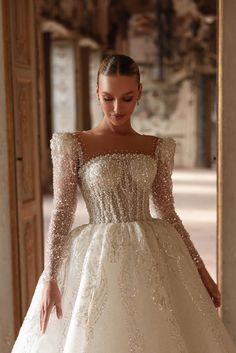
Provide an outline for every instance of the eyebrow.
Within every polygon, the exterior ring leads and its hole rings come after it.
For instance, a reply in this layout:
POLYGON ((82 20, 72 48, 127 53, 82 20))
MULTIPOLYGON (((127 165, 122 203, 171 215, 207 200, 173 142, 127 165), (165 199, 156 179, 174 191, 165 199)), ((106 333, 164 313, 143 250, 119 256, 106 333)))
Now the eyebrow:
MULTIPOLYGON (((124 95, 128 95, 126 94, 134 93, 134 91, 130 91, 123 94, 124 95)), ((102 93, 108 94, 111 95, 110 93, 103 91, 102 93)))

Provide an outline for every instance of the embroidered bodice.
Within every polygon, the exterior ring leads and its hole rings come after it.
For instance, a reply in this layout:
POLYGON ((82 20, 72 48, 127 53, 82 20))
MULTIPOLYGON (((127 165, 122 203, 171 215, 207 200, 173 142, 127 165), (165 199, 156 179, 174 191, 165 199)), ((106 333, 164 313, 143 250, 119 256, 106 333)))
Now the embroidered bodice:
POLYGON ((79 171, 79 185, 86 204, 89 215, 90 222, 94 223, 109 222, 124 222, 137 220, 142 221, 151 218, 149 207, 149 193, 150 187, 155 175, 156 167, 156 162, 151 156, 142 154, 124 154, 108 154, 93 158, 82 166, 79 171))
POLYGON ((68 240, 68 235, 72 226, 78 198, 78 192, 80 191, 86 204, 89 216, 89 223, 96 223, 144 221, 153 219, 150 212, 150 206, 160 218, 169 222, 175 227, 184 241, 194 262, 198 268, 205 266, 175 210, 172 189, 172 180, 171 176, 174 165, 174 157, 176 144, 174 138, 167 138, 153 137, 153 150, 151 154, 147 154, 140 151, 130 152, 123 152, 119 151, 100 154, 89 159, 85 159, 85 147, 78 132, 71 133, 65 132, 53 133, 50 143, 53 166, 53 207, 50 221, 46 251, 46 260, 43 277, 45 281, 52 279, 56 280, 58 271, 68 240))

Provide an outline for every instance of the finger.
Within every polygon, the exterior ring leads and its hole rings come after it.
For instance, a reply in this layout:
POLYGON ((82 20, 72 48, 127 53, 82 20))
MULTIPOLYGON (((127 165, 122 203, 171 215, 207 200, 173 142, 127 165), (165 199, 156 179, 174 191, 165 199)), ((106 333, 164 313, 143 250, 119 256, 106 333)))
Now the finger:
POLYGON ((44 312, 42 313, 41 322, 41 332, 44 333, 45 331, 45 327, 44 329, 45 323, 44 325, 45 319, 45 317, 46 313, 44 312))
POLYGON ((43 321, 44 311, 43 306, 40 311, 40 331, 42 331, 42 327, 43 321))
POLYGON ((45 313, 43 319, 43 334, 46 330, 49 318, 52 308, 51 304, 47 309, 46 307, 45 313))
POLYGON ((45 317, 46 313, 44 312, 42 313, 41 326, 41 332, 44 333, 45 331, 45 323, 44 325, 45 317))
POLYGON ((221 296, 220 291, 219 293, 218 287, 216 291, 213 295, 216 301, 220 302, 221 296))
POLYGON ((61 300, 61 296, 59 295, 55 304, 56 308, 56 313, 59 320, 62 316, 62 311, 61 300))
POLYGON ((220 305, 220 300, 216 295, 214 298, 213 296, 213 300, 216 307, 219 307, 220 305))
POLYGON ((46 312, 43 316, 42 323, 42 333, 45 333, 47 327, 47 323, 46 312))
POLYGON ((56 313, 59 320, 62 316, 62 309, 60 304, 57 304, 56 307, 56 313))
POLYGON ((40 323, 40 331, 42 331, 42 310, 40 310, 40 315, 39 319, 40 323))
POLYGON ((45 333, 47 327, 50 314, 51 310, 49 309, 47 310, 46 310, 43 320, 43 333, 45 333))
POLYGON ((218 303, 220 303, 220 301, 221 299, 219 294, 216 294, 215 298, 218 303))

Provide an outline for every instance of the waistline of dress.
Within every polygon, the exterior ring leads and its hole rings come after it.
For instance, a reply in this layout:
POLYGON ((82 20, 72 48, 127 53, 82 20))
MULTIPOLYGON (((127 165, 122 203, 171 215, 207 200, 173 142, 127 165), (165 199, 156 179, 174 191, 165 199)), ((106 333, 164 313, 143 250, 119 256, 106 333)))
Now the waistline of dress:
POLYGON ((102 224, 106 225, 111 224, 119 224, 136 223, 143 223, 156 220, 161 220, 160 218, 156 218, 149 216, 151 217, 143 218, 138 218, 126 220, 122 220, 116 221, 118 220, 106 221, 93 221, 91 220, 87 223, 93 225, 102 224))

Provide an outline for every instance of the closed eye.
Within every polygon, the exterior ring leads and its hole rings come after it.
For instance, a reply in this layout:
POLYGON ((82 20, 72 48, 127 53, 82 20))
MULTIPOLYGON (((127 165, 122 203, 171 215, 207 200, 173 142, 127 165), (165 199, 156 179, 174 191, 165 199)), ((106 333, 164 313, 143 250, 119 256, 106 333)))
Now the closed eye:
MULTIPOLYGON (((126 102, 128 102, 132 101, 133 98, 132 97, 129 97, 122 99, 126 102)), ((104 97, 104 99, 103 97, 104 101, 111 101, 114 99, 112 98, 108 98, 104 97)))

